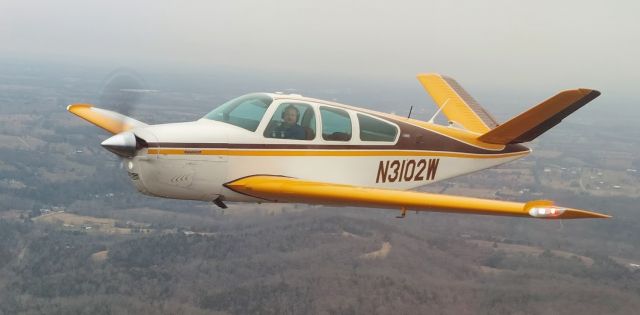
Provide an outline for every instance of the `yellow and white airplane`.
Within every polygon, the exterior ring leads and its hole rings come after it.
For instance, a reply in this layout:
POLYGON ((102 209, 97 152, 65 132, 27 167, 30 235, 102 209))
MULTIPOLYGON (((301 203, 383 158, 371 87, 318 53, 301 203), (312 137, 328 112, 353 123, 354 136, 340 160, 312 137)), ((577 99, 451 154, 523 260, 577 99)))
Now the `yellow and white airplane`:
POLYGON ((600 95, 598 91, 587 89, 565 90, 503 124, 499 123, 453 79, 437 74, 419 74, 418 79, 450 122, 448 126, 374 111, 293 94, 269 93, 248 94, 226 102, 197 121, 165 124, 149 125, 118 113, 85 104, 70 104, 66 110, 116 135, 102 142, 102 146, 123 158, 129 175, 138 191, 148 195, 168 198, 210 201, 225 209, 225 202, 265 202, 298 203, 396 209, 403 218, 407 210, 448 212, 552 219, 609 218, 604 214, 558 206, 547 200, 537 200, 524 203, 417 192, 410 189, 499 165, 525 156, 532 151, 520 143, 531 141, 560 122, 565 117, 600 95))

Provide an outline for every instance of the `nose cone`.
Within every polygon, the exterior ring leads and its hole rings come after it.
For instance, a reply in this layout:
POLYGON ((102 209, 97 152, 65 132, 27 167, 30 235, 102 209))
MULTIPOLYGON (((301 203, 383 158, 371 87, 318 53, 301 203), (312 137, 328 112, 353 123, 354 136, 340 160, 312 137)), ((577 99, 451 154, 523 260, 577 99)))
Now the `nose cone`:
POLYGON ((117 155, 124 157, 134 157, 136 150, 136 138, 133 132, 127 131, 115 135, 107 139, 100 144, 106 149, 117 155))

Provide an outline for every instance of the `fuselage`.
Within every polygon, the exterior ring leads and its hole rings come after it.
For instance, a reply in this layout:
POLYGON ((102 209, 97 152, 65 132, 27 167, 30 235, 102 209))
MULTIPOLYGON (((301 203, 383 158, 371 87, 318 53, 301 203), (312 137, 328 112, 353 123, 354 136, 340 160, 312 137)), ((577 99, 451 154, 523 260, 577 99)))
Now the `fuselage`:
POLYGON ((131 130, 147 144, 126 162, 130 176, 137 189, 146 194, 169 198, 211 201, 220 198, 226 201, 262 201, 226 188, 224 184, 248 176, 259 174, 285 176, 318 182, 406 190, 502 164, 527 155, 531 150, 519 144, 499 145, 484 143, 475 139, 480 135, 463 130, 331 102, 294 95, 260 93, 246 96, 244 101, 222 105, 223 109, 192 122, 152 125, 131 130), (297 108, 297 121, 305 135, 303 139, 286 138, 286 132, 281 130, 286 108, 293 106, 297 108), (252 97, 258 98, 263 105, 242 110, 241 106, 249 106, 252 97))

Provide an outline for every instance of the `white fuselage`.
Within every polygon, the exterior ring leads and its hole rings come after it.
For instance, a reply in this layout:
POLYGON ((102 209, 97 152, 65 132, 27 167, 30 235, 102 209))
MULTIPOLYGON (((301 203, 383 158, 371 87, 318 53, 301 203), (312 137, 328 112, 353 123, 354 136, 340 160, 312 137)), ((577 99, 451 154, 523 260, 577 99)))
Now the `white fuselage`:
POLYGON ((492 155, 420 150, 392 150, 366 149, 366 143, 358 150, 358 143, 349 143, 349 149, 340 149, 333 144, 315 140, 313 148, 304 147, 310 142, 301 140, 270 139, 262 137, 261 127, 255 133, 220 122, 202 119, 194 122, 151 126, 134 130, 136 134, 149 142, 162 143, 162 147, 149 146, 127 161, 128 172, 138 190, 146 194, 169 198, 211 201, 220 197, 226 201, 261 201, 255 198, 237 193, 226 188, 224 184, 243 177, 260 174, 292 177, 311 181, 360 186, 406 190, 502 164, 527 155, 528 151, 492 155), (283 147, 285 143, 291 147, 283 147))

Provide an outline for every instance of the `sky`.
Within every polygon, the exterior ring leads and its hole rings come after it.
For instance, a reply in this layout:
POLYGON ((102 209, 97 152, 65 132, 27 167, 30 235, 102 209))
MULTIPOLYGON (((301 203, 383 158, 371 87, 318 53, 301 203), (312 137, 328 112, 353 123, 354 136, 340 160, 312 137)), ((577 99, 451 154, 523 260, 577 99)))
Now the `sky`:
POLYGON ((344 77, 352 79, 415 83, 415 74, 423 72, 438 72, 450 75, 479 89, 498 91, 504 89, 538 89, 548 91, 577 87, 597 88, 619 99, 637 100, 635 86, 640 80, 640 32, 640 2, 636 1, 392 1, 285 0, 275 1, 221 1, 199 0, 173 1, 154 0, 104 1, 69 0, 0 0, 0 57, 71 60, 118 66, 157 65, 178 68, 205 69, 221 67, 256 73, 296 73, 326 77, 344 77))

